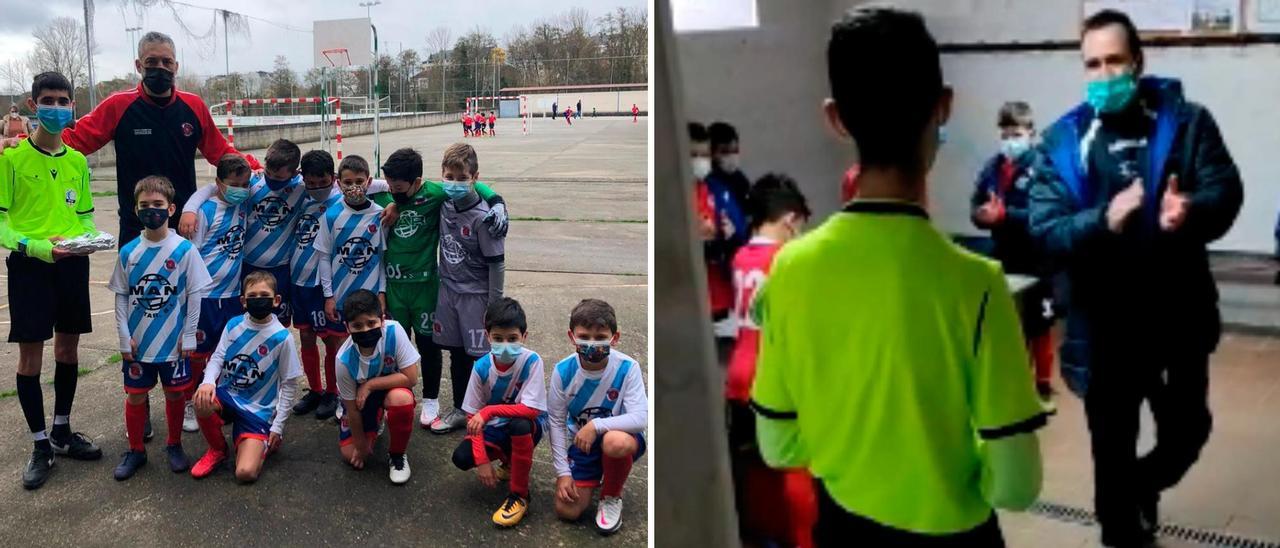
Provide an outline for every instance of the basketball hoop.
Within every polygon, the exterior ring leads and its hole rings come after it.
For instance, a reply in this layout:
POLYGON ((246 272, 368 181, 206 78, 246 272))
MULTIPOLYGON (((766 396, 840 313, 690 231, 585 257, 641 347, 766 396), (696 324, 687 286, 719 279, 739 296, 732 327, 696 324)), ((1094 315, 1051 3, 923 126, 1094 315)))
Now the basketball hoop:
POLYGON ((351 64, 350 56, 347 48, 334 48, 330 49, 325 49, 321 51, 322 54, 331 66, 339 66, 339 62, 343 66, 350 66, 351 64))

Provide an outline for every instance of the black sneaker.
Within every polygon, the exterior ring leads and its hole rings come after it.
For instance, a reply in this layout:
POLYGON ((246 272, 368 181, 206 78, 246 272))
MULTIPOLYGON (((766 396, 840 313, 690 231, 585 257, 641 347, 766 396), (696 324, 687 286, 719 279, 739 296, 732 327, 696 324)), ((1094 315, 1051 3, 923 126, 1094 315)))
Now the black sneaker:
POLYGON ((296 415, 306 415, 314 411, 320 404, 322 397, 321 393, 313 391, 309 391, 293 406, 293 413, 296 415))
POLYGON ((170 468, 172 472, 177 473, 188 470, 189 464, 188 459, 180 444, 167 445, 165 449, 168 459, 170 468))
POLYGON ((97 446, 86 436, 78 431, 69 436, 64 440, 60 440, 56 437, 50 437, 50 442, 55 454, 68 457, 77 460, 99 460, 102 456, 102 450, 97 446))
POLYGON ((315 412, 316 418, 320 420, 328 419, 333 417, 336 411, 338 402, 336 394, 325 393, 321 398, 321 400, 315 412))
POLYGON ((122 454, 122 459, 120 463, 114 470, 114 476, 117 481, 122 481, 130 478, 142 467, 146 465, 147 461, 146 453, 142 451, 127 451, 122 454))
POLYGON ((28 490, 33 490, 42 486, 47 480, 55 463, 54 455, 53 451, 37 449, 35 449, 23 473, 23 487, 28 490))

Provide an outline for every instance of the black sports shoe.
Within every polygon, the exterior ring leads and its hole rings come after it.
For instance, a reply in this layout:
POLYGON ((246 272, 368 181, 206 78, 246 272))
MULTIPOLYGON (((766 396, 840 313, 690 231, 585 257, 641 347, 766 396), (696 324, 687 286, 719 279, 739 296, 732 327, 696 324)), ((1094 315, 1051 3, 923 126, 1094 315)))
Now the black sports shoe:
POLYGON ((53 451, 39 449, 35 449, 23 473, 23 487, 28 490, 33 490, 42 486, 48 478, 55 463, 54 455, 53 451))
POLYGON ((102 450, 97 446, 86 436, 82 433, 76 432, 69 436, 64 440, 60 440, 56 437, 50 437, 50 442, 55 454, 68 457, 77 460, 99 460, 102 456, 102 450))
POLYGON ((166 445, 165 451, 167 455, 170 468, 172 472, 177 473, 182 472, 188 469, 189 465, 188 459, 180 443, 172 445, 166 445))
POLYGON ((137 470, 146 465, 147 461, 147 457, 145 451, 127 451, 122 454, 122 460, 118 466, 114 469, 114 476, 117 481, 121 481, 129 479, 135 474, 137 470))
POLYGON ((294 415, 306 415, 314 411, 318 407, 321 402, 322 397, 321 393, 313 391, 308 391, 292 408, 294 415))
POLYGON ((336 411, 338 402, 336 394, 325 393, 321 398, 320 403, 315 412, 316 418, 320 420, 328 419, 333 417, 336 411))

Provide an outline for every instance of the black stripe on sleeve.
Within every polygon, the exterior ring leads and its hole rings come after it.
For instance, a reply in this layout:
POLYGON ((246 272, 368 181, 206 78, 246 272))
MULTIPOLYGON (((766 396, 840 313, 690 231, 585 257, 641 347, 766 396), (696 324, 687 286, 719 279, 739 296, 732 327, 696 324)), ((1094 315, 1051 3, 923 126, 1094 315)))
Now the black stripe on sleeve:
POLYGON ((985 321, 985 313, 989 298, 989 291, 985 291, 983 295, 977 317, 973 342, 973 353, 976 357, 978 355, 982 337, 982 332, 985 321))
POLYGON ((95 208, 91 208, 89 209, 90 210, 77 212, 78 216, 79 215, 91 214, 95 212, 95 208))
POLYGON ((0 213, 3 213, 8 211, 8 208, 2 207, 0 207, 0 213))
POLYGON ((1044 427, 1047 423, 1048 412, 1041 412, 1025 420, 1009 425, 997 428, 979 429, 980 436, 985 440, 993 440, 1007 437, 1023 433, 1029 433, 1044 427))
POLYGON ((505 261, 505 254, 489 257, 488 256, 484 257, 485 262, 491 264, 497 263, 501 263, 505 261))
POLYGON ((797 418, 797 414, 793 411, 789 412, 778 411, 765 407, 755 400, 751 399, 748 404, 757 414, 766 418, 778 420, 793 420, 797 418))

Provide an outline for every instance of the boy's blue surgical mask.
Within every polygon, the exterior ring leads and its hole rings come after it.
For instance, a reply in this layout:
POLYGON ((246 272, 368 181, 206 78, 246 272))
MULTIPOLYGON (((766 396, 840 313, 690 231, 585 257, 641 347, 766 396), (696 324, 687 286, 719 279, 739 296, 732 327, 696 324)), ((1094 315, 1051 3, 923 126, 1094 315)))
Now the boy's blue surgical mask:
POLYGON ((468 195, 470 191, 470 185, 462 183, 457 183, 449 181, 443 181, 442 184, 444 190, 447 196, 452 200, 458 200, 468 195))
POLYGON ((1001 153, 1007 158, 1012 160, 1020 158, 1024 154, 1029 151, 1031 147, 1029 139, 1025 137, 1014 137, 1002 140, 1001 145, 1001 153))
POLYGON ((948 139, 948 133, 947 126, 944 124, 938 126, 937 131, 937 141, 939 145, 946 143, 948 139))
POLYGON ((233 205, 240 204, 250 197, 250 191, 248 188, 240 187, 233 187, 227 186, 224 191, 224 198, 226 202, 233 205))
POLYGON ((594 341, 579 339, 575 339, 575 344, 577 348, 577 352, 582 359, 588 362, 595 363, 602 361, 609 356, 611 348, 611 341, 594 341))
POLYGON ((72 106, 41 105, 37 105, 37 116, 42 127, 47 131, 54 134, 58 134, 72 121, 74 113, 72 106))
POLYGON ((519 356, 523 348, 523 344, 519 342, 502 343, 490 342, 491 349, 491 353, 496 361, 500 363, 513 363, 519 356))
POLYGON ((1112 113, 1120 111, 1130 104, 1137 91, 1137 84, 1135 76, 1131 73, 1124 73, 1113 77, 1090 81, 1086 83, 1086 100, 1094 109, 1098 113, 1112 113))

